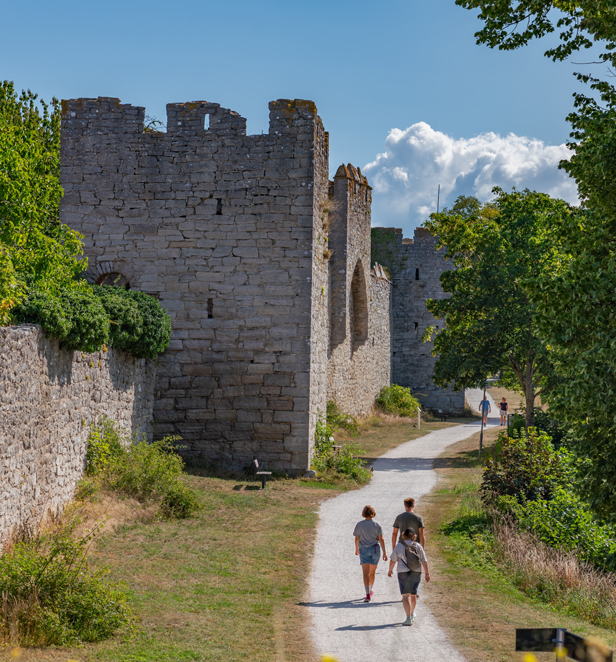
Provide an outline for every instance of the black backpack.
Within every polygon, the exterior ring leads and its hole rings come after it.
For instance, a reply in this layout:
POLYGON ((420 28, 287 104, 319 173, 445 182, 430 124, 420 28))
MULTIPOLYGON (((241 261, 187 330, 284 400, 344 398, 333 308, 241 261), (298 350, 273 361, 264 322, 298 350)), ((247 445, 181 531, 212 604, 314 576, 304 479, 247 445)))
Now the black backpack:
POLYGON ((422 565, 419 551, 418 547, 418 543, 412 541, 409 546, 403 539, 402 543, 405 549, 405 558, 406 564, 409 569, 414 572, 422 572, 422 565))

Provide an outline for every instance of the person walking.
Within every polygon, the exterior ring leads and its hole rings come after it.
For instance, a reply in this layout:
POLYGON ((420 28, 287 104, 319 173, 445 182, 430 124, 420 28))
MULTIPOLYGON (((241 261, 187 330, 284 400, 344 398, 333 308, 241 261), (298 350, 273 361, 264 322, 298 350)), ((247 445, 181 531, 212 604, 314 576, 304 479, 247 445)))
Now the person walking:
POLYGON ((417 536, 412 529, 408 528, 402 532, 402 539, 394 548, 390 557, 388 576, 392 577, 394 566, 397 561, 397 576, 406 617, 403 625, 408 626, 412 625, 415 619, 415 611, 418 595, 418 589, 422 575, 422 568, 425 572, 426 583, 430 581, 429 568, 423 546, 416 541, 417 536))
POLYGON ((418 541, 425 549, 425 544, 424 525, 422 517, 414 513, 415 501, 413 498, 405 498, 404 503, 405 511, 396 517, 393 525, 392 542, 392 550, 398 542, 402 540, 402 532, 410 528, 417 536, 418 541))
POLYGON ((505 397, 501 397, 503 398, 499 404, 500 416, 501 420, 500 425, 506 425, 507 422, 508 404, 505 397))
POLYGON ((487 395, 484 395, 484 397, 480 404, 478 408, 481 413, 483 418, 483 423, 486 427, 488 423, 488 414, 491 413, 491 406, 489 401, 487 395))
POLYGON ((364 585, 366 595, 364 602, 369 603, 374 593, 373 588, 375 580, 375 574, 380 558, 379 545, 382 550, 383 561, 387 561, 387 557, 385 545, 382 533, 382 528, 380 524, 374 520, 376 513, 374 508, 370 505, 366 505, 362 512, 363 521, 358 522, 355 527, 353 534, 355 537, 355 553, 359 558, 362 569, 364 585))

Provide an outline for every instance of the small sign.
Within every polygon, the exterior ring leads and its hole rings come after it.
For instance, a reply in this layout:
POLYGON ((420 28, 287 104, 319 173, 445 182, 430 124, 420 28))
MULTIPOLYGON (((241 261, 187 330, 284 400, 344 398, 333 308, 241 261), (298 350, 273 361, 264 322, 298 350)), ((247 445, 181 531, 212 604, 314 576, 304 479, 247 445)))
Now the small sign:
MULTIPOLYGON (((584 638, 564 630, 564 644, 568 657, 579 662, 613 662, 613 651, 604 644, 591 638, 584 638)), ((551 652, 555 650, 557 638, 557 628, 536 628, 534 629, 516 629, 516 651, 545 652, 551 652)))

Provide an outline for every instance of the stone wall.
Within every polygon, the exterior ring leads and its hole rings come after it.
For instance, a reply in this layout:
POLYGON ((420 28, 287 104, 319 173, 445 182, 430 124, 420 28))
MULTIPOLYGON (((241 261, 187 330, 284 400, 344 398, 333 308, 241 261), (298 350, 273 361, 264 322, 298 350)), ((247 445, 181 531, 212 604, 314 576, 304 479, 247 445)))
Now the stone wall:
POLYGON ((172 339, 157 375, 154 415, 156 436, 180 435, 187 455, 204 457, 236 468, 248 465, 255 456, 264 464, 298 474, 309 468, 317 417, 332 394, 349 414, 367 412, 390 373, 389 283, 381 271, 370 271, 370 221, 371 187, 358 169, 341 165, 333 182, 329 182, 329 142, 313 101, 271 101, 269 134, 246 136, 246 121, 234 112, 204 101, 167 105, 167 133, 144 131, 144 108, 123 105, 114 98, 63 101, 61 179, 65 194, 61 207, 61 220, 84 234, 89 280, 100 283, 108 279, 156 296, 172 317, 172 339))
POLYGON ((367 340, 353 349, 353 344, 350 337, 333 349, 328 367, 328 400, 334 400, 341 411, 355 416, 370 413, 375 400, 381 389, 391 383, 391 326, 390 322, 391 304, 391 283, 378 264, 371 272, 369 283, 369 323, 367 340))
POLYGON ((451 388, 443 389, 435 386, 432 380, 436 358, 432 356, 433 342, 422 342, 422 337, 428 326, 444 324, 442 320, 436 320, 426 308, 426 300, 444 297, 440 282, 440 273, 453 267, 449 263, 436 248, 437 240, 426 228, 416 228, 413 239, 403 239, 402 230, 391 228, 381 228, 376 231, 396 234, 391 250, 394 256, 392 308, 393 330, 392 378, 393 382, 412 389, 413 393, 425 408, 451 413, 461 413, 464 409, 464 391, 456 392, 451 388))
POLYGON ((378 265, 371 271, 370 267, 371 249, 371 188, 360 170, 350 165, 340 166, 330 187, 328 248, 331 252, 329 263, 330 285, 330 345, 328 371, 328 399, 334 400, 342 412, 354 415, 365 414, 371 411, 375 399, 382 387, 390 384, 391 357, 390 328, 390 283, 378 265))
POLYGON ((155 368, 153 362, 135 358, 114 350, 85 354, 60 350, 57 341, 46 339, 40 328, 32 324, 13 327, 0 327, 0 469, 2 476, 0 487, 0 541, 5 539, 16 526, 36 526, 48 511, 56 512, 71 499, 83 471, 89 426, 104 414, 128 429, 150 437, 155 368))
POLYGON ((325 405, 327 347, 311 340, 326 320, 326 271, 316 249, 320 241, 323 203, 327 196, 328 158, 327 137, 313 102, 280 100, 271 103, 269 134, 246 136, 246 121, 235 112, 204 101, 167 105, 167 133, 144 133, 144 108, 121 105, 118 99, 100 98, 63 101, 61 179, 65 194, 61 208, 61 220, 84 234, 90 279, 97 282, 109 273, 123 274, 130 287, 155 295, 172 317, 172 340, 158 371, 155 409, 156 435, 176 434, 182 437, 190 455, 208 457, 237 467, 250 463, 253 458, 293 472, 308 469, 317 407, 325 405))

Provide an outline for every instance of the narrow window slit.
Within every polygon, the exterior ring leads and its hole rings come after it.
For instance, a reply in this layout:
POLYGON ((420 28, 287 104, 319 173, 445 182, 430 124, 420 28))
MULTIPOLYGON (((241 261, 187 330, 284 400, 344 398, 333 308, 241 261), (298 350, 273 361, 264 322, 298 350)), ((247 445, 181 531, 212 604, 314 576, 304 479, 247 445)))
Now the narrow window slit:
POLYGON ((209 319, 213 319, 213 300, 214 299, 211 298, 207 299, 207 318, 209 319))

